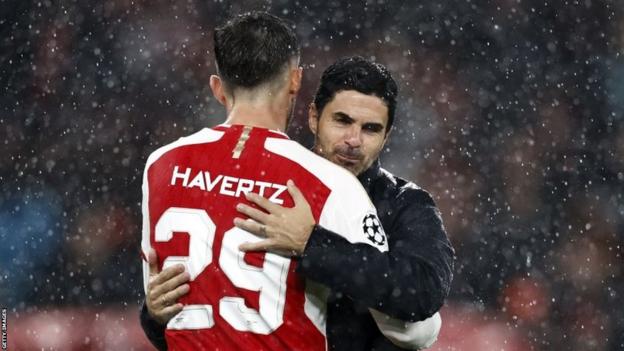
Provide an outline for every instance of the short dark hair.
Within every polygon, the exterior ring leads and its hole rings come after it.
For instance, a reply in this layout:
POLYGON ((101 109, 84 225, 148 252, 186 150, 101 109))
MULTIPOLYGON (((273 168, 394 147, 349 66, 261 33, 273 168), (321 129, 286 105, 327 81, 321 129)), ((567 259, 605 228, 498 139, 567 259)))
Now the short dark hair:
POLYGON ((374 95, 382 99, 386 104, 388 108, 388 123, 386 131, 389 131, 393 123, 396 107, 396 102, 398 91, 397 85, 387 68, 379 63, 372 62, 360 56, 353 56, 340 59, 328 67, 323 73, 314 100, 319 116, 326 105, 330 102, 338 92, 345 90, 354 90, 367 95, 374 95))
POLYGON ((252 88, 270 81, 277 76, 291 59, 299 56, 300 48, 297 38, 294 32, 285 21, 271 14, 256 11, 239 15, 231 19, 225 24, 215 29, 214 34, 214 46, 218 72, 222 80, 231 88, 252 88))

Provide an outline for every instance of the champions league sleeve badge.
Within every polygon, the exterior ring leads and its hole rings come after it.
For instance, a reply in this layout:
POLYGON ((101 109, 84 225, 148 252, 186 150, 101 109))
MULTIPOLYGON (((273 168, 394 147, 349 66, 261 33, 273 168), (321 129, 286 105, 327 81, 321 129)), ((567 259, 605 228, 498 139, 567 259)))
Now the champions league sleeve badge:
POLYGON ((368 213, 363 219, 362 227, 366 238, 374 244, 378 246, 383 246, 386 242, 386 234, 385 234, 378 218, 374 213, 368 213))

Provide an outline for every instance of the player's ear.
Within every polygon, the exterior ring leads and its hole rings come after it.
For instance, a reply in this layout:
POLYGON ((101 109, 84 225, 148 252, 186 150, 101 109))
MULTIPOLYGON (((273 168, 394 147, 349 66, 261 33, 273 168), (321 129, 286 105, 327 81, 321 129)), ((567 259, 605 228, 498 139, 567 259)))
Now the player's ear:
POLYGON ((289 93, 293 95, 297 95, 301 87, 302 76, 303 74, 303 67, 299 67, 295 66, 291 71, 289 82, 289 93))
POLYGON ((219 76, 215 75, 211 75, 210 78, 210 87, 214 96, 217 100, 220 103, 225 106, 227 106, 227 97, 226 97, 224 88, 223 83, 219 76))
POLYGON ((315 135, 317 134, 318 123, 319 121, 318 111, 316 106, 315 103, 310 103, 309 107, 308 116, 308 121, 309 127, 312 133, 315 135))

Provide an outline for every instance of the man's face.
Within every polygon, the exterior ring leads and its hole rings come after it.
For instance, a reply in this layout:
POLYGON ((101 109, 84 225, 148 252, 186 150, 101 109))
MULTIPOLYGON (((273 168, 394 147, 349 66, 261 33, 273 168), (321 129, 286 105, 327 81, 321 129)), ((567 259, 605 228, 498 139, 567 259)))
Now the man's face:
POLYGON ((382 99, 373 95, 367 95, 353 90, 339 91, 330 102, 326 104, 320 116, 314 105, 310 106, 309 121, 309 126, 315 137, 315 144, 314 149, 316 153, 337 164, 342 166, 352 172, 356 176, 369 168, 381 151, 387 139, 386 129, 388 121, 388 108, 382 99))

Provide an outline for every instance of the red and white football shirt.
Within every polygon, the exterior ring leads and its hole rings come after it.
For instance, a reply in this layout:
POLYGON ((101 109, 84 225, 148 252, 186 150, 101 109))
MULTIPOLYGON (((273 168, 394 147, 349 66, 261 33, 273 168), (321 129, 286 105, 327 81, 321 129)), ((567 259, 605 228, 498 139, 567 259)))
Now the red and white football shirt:
MULTIPOLYGON (((278 131, 239 125, 222 125, 211 129, 207 128, 161 148, 150 155, 145 169, 143 183, 143 226, 142 249, 145 255, 150 247, 156 250, 161 269, 177 263, 184 264, 191 277, 190 292, 179 301, 186 307, 167 324, 166 339, 170 350, 326 350, 325 319, 326 289, 294 274, 295 265, 290 258, 271 253, 243 253, 237 249, 241 243, 258 241, 262 239, 233 226, 233 218, 244 216, 235 210, 236 203, 245 202, 244 192, 256 192, 281 206, 292 207, 294 203, 287 190, 286 181, 292 178, 310 204, 314 217, 320 225, 342 235, 351 242, 372 244, 367 237, 365 223, 377 215, 375 209, 357 179, 347 171, 316 155, 278 131)), ((150 268, 144 261, 144 282, 146 288, 150 268)), ((385 245, 377 248, 387 251, 385 245)))

